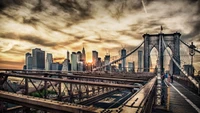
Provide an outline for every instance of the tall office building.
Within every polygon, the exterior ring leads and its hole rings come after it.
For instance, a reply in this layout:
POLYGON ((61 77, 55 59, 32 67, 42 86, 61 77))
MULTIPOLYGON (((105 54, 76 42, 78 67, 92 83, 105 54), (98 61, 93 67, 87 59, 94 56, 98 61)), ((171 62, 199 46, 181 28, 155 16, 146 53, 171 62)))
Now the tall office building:
POLYGON ((45 65, 45 70, 51 70, 53 68, 51 67, 53 62, 53 57, 51 53, 47 53, 45 65))
POLYGON ((62 71, 69 71, 69 59, 65 59, 63 63, 62 62, 63 67, 62 65, 62 71))
POLYGON ((82 54, 79 50, 77 53, 77 62, 81 61, 82 59, 81 60, 82 54))
POLYGON ((86 62, 86 56, 84 47, 83 46, 82 53, 82 61, 86 62))
POLYGON ((118 66, 120 73, 122 70, 122 66, 120 62, 118 65, 118 66))
POLYGON ((133 60, 133 73, 135 73, 135 62, 133 60))
POLYGON ((92 59, 93 67, 97 67, 98 56, 98 52, 96 51, 92 51, 92 59))
POLYGON ((77 71, 77 54, 74 52, 72 52, 71 57, 71 71, 77 71))
MULTIPOLYGON (((105 55, 104 60, 104 65, 106 65, 110 63, 110 55, 105 55)), ((111 66, 110 68, 110 66, 106 66, 105 69, 105 71, 110 71, 111 66)))
POLYGON ((57 70, 55 71, 59 70, 59 63, 57 61, 56 63, 52 63, 52 70, 57 70))
MULTIPOLYGON (((125 57, 122 61, 122 71, 126 71, 126 59, 125 57)), ((121 51, 121 58, 126 56, 126 50, 123 48, 121 51)))
MULTIPOLYGON (((62 69, 60 70, 65 71, 70 71, 69 68, 70 65, 68 64, 70 64, 69 55, 70 54, 68 50, 67 52, 67 56, 65 60, 63 61, 62 65, 62 69)), ((70 68, 71 68, 71 67, 70 66, 70 68)))
POLYGON ((134 73, 133 72, 134 66, 133 62, 128 62, 128 72, 134 73))
POLYGON ((138 50, 138 72, 142 72, 142 51, 140 50, 138 50))
POLYGON ((84 47, 83 46, 82 53, 82 58, 81 58, 83 62, 83 71, 87 70, 86 69, 86 56, 84 47))
POLYGON ((83 63, 84 62, 80 61, 76 64, 78 64, 78 71, 83 71, 83 63))
POLYGON ((33 61, 33 69, 38 70, 44 70, 45 68, 45 51, 43 51, 39 48, 34 48, 36 49, 32 49, 33 61))
POLYGON ((26 69, 29 70, 33 69, 32 68, 33 61, 32 57, 30 53, 26 53, 25 60, 26 69))
POLYGON ((97 67, 100 67, 102 63, 101 60, 101 58, 99 56, 97 63, 97 67))
POLYGON ((70 57, 69 59, 69 54, 70 54, 68 50, 67 52, 67 58, 69 61, 70 57))

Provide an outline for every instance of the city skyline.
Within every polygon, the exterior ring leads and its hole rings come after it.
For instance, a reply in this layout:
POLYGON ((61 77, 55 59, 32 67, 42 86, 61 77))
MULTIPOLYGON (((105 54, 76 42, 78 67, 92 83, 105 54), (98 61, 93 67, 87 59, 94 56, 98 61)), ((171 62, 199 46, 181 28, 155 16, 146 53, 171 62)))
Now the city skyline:
MULTIPOLYGON (((17 0, 2 0, 0 3, 0 21, 1 25, 0 32, 0 64, 1 62, 0 68, 16 68, 21 69, 24 64, 24 54, 34 48, 41 48, 45 51, 53 54, 55 61, 63 62, 66 57, 66 51, 68 50, 76 52, 82 50, 83 45, 86 50, 86 59, 91 60, 92 58, 92 51, 95 50, 99 52, 99 56, 103 59, 106 53, 110 53, 112 57, 118 55, 118 51, 124 47, 129 51, 133 49, 141 42, 144 41, 142 35, 146 33, 159 33, 161 24, 163 27, 163 33, 170 33, 179 32, 182 34, 181 38, 185 41, 189 42, 193 41, 198 49, 200 46, 200 33, 198 30, 200 26, 199 16, 200 8, 200 0, 195 0, 191 1, 187 0, 170 1, 166 0, 161 1, 155 0, 132 1, 130 0, 125 1, 115 0, 88 1, 82 0, 54 1, 45 1, 37 0, 33 1, 17 0)), ((195 59, 194 65, 199 65, 200 59, 195 59)))

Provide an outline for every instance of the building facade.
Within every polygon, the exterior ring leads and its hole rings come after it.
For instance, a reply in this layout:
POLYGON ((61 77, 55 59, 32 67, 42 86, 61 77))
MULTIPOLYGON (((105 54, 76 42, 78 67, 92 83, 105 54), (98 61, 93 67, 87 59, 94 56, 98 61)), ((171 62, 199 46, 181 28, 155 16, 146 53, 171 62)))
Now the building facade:
POLYGON ((142 60, 143 56, 142 55, 142 51, 140 50, 138 50, 138 72, 142 72, 142 60))
POLYGON ((92 51, 92 58, 93 68, 97 67, 98 56, 98 52, 96 51, 92 51))
MULTIPOLYGON (((110 55, 105 55, 104 60, 104 65, 106 65, 110 63, 110 55)), ((110 66, 106 66, 105 69, 105 71, 110 71, 111 66, 110 68, 110 66)))
POLYGON ((34 48, 36 49, 32 49, 33 61, 33 69, 36 70, 44 70, 45 68, 45 51, 43 51, 39 48, 34 48))
POLYGON ((51 70, 52 69, 53 57, 51 53, 47 53, 45 65, 45 70, 51 70))
POLYGON ((71 71, 77 71, 77 56, 76 52, 72 52, 71 57, 71 71))
MULTIPOLYGON (((125 57, 122 61, 122 71, 126 71, 126 59, 125 57)), ((126 50, 123 48, 121 51, 121 58, 126 56, 126 50)))
POLYGON ((31 70, 32 68, 33 63, 33 59, 31 55, 31 53, 26 53, 25 58, 25 62, 26 68, 27 70, 31 70))

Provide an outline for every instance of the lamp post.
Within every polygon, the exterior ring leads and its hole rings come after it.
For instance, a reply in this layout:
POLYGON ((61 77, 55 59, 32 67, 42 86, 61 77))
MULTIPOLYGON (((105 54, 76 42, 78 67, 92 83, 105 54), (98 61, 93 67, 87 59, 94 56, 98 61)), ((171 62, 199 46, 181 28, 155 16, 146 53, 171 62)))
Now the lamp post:
POLYGON ((189 54, 191 57, 191 61, 192 71, 192 75, 194 75, 193 61, 193 57, 195 54, 195 50, 194 49, 196 48, 195 44, 194 46, 192 41, 191 44, 189 47, 189 54))
POLYGON ((191 44, 189 47, 189 54, 191 57, 191 64, 193 67, 193 56, 195 55, 195 51, 193 50, 196 48, 195 44, 194 46, 192 41, 191 44))

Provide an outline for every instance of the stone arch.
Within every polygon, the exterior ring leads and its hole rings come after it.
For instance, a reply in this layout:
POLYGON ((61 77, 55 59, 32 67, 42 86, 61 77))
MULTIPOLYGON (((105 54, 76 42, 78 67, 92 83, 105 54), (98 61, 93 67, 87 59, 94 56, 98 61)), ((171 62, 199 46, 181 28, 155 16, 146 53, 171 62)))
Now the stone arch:
MULTIPOLYGON (((150 53, 153 47, 155 47, 158 51, 160 53, 159 62, 160 60, 161 70, 162 74, 164 70, 163 65, 163 54, 165 49, 166 49, 163 44, 159 45, 159 42, 162 38, 163 36, 163 39, 165 42, 167 46, 168 47, 170 48, 173 54, 173 57, 176 57, 178 63, 180 64, 180 42, 179 37, 180 39, 181 34, 176 32, 177 33, 169 34, 160 33, 158 34, 145 34, 143 35, 144 41, 144 70, 145 72, 149 72, 150 64, 150 53), (159 46, 161 47, 161 51, 159 51, 159 46)), ((180 70, 178 68, 174 63, 173 65, 173 74, 180 74, 180 70)))

